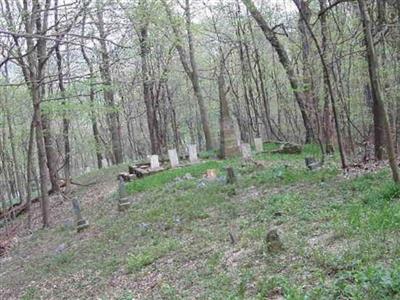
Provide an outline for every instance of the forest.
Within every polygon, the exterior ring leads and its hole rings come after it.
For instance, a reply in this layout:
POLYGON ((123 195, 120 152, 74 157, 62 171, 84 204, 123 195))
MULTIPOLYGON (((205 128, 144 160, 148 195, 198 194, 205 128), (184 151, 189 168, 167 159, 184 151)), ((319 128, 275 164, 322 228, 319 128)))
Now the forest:
POLYGON ((400 293, 400 1, 393 0, 0 0, 0 299, 399 299, 400 293))

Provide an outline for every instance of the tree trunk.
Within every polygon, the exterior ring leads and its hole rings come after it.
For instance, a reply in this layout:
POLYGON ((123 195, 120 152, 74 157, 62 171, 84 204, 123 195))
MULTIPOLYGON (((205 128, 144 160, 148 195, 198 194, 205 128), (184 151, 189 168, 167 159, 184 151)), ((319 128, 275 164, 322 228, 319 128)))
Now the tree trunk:
POLYGON ((111 140, 114 159, 114 164, 119 164, 123 162, 123 152, 121 138, 121 132, 119 122, 119 118, 117 108, 115 104, 114 93, 112 83, 109 52, 108 51, 106 41, 107 36, 104 28, 103 9, 100 5, 97 5, 97 21, 96 25, 98 29, 100 37, 99 41, 101 50, 101 57, 100 72, 103 82, 104 87, 103 90, 104 99, 109 109, 107 113, 107 120, 109 129, 111 136, 111 140))
POLYGON ((307 109, 305 103, 304 97, 304 93, 299 91, 300 87, 299 81, 295 74, 294 70, 291 64, 288 54, 276 35, 271 28, 270 28, 261 14, 255 6, 252 0, 241 0, 245 5, 250 13, 256 21, 259 26, 263 32, 265 37, 270 43, 276 52, 279 58, 280 63, 281 63, 285 70, 288 78, 295 98, 300 110, 303 122, 306 132, 306 143, 310 141, 311 132, 313 132, 311 121, 307 113, 307 109))
MULTIPOLYGON (((323 132, 325 147, 325 154, 332 154, 334 151, 332 140, 333 129, 332 128, 332 119, 330 106, 329 101, 329 89, 328 85, 329 77, 328 79, 329 74, 325 74, 324 71, 323 82, 324 108, 323 109, 323 132)), ((322 41, 321 46, 323 53, 324 59, 327 60, 328 56, 329 47, 328 40, 328 26, 326 18, 326 14, 322 14, 320 17, 320 21, 322 41)), ((319 0, 320 6, 320 10, 323 11, 326 9, 326 0, 319 0)))
MULTIPOLYGON (((147 16, 143 16, 140 26, 140 34, 139 38, 140 42, 140 46, 141 68, 143 84, 143 95, 146 108, 147 120, 150 138, 152 154, 161 154, 161 148, 159 143, 157 127, 157 118, 151 93, 151 88, 152 84, 150 80, 148 61, 149 57, 148 32, 148 21, 146 20, 147 16)), ((146 10, 147 4, 146 0, 141 1, 143 13, 146 10)))
POLYGON ((235 156, 239 154, 239 150, 237 144, 236 137, 232 120, 230 115, 228 102, 226 98, 227 90, 226 92, 224 74, 225 64, 222 52, 221 54, 218 81, 218 88, 220 104, 220 157, 223 159, 229 158, 235 156))
POLYGON ((367 10, 366 4, 364 0, 358 0, 359 7, 362 21, 367 52, 367 56, 369 73, 373 98, 376 103, 376 108, 379 114, 379 118, 382 120, 386 141, 386 146, 390 165, 392 172, 393 179, 396 183, 400 183, 400 178, 396 160, 392 138, 390 128, 386 111, 384 105, 384 101, 382 95, 380 84, 379 74, 378 69, 378 62, 371 30, 371 24, 369 14, 367 10))

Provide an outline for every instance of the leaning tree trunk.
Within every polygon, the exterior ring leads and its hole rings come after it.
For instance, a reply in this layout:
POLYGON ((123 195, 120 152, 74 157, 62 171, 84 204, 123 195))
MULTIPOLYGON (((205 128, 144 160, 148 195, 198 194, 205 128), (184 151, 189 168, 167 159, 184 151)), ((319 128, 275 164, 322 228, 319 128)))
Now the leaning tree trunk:
POLYGON ((252 0, 242 0, 246 7, 261 29, 265 37, 270 43, 276 52, 279 58, 280 63, 284 67, 294 95, 296 101, 299 107, 303 122, 306 132, 306 142, 310 142, 310 133, 313 132, 312 124, 308 114, 307 109, 305 104, 304 95, 302 92, 299 92, 300 86, 299 80, 296 76, 288 55, 286 50, 279 40, 275 32, 270 28, 265 20, 254 4, 252 0))
POLYGON ((196 97, 200 113, 201 124, 206 143, 206 150, 212 150, 213 146, 213 142, 209 122, 208 114, 205 102, 200 85, 200 78, 195 55, 194 43, 193 39, 191 15, 189 0, 186 0, 185 5, 185 19, 186 23, 187 39, 189 47, 189 53, 187 54, 182 44, 182 35, 173 15, 170 7, 166 0, 162 1, 168 17, 174 34, 177 41, 175 45, 179 55, 181 63, 187 76, 191 82, 195 97, 196 97))

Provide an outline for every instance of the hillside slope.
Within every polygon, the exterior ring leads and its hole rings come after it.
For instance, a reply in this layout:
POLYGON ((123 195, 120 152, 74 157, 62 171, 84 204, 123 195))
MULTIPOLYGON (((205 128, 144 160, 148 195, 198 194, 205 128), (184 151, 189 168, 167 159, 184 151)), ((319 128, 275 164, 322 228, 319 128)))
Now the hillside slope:
POLYGON ((79 179, 82 183, 97 182, 93 186, 76 188, 72 193, 81 200, 84 215, 91 223, 90 229, 79 234, 75 233, 70 204, 60 200, 59 210, 53 207, 55 213, 52 229, 35 231, 32 235, 22 237, 6 257, 0 259, 0 295, 5 299, 84 299, 88 298, 109 299, 272 299, 327 299, 350 298, 357 299, 400 298, 400 189, 392 184, 387 169, 356 177, 346 178, 341 176, 335 159, 330 159, 322 170, 310 172, 304 167, 303 156, 317 153, 311 146, 303 155, 258 154, 255 159, 263 164, 246 163, 239 159, 225 162, 211 161, 181 169, 168 171, 131 183, 128 188, 134 203, 128 212, 117 212, 115 176, 120 167, 89 174, 79 179), (270 250, 266 241, 267 232, 276 228, 284 247, 279 251, 270 250), (227 165, 233 166, 238 177, 238 182, 232 185, 225 184, 225 169, 227 165), (201 176, 208 169, 217 169, 219 177, 212 182, 201 176))

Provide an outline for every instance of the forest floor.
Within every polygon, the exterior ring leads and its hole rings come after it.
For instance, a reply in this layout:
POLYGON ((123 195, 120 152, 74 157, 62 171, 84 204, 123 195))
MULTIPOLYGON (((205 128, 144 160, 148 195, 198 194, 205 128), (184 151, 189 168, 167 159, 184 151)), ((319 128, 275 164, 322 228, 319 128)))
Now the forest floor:
MULTIPOLYGON (((304 165, 304 155, 317 154, 316 147, 307 147, 302 155, 258 154, 254 159, 264 162, 262 166, 239 159, 227 161, 208 161, 187 167, 167 171, 130 183, 128 189, 134 203, 126 213, 117 211, 116 174, 127 166, 120 166, 90 173, 76 179, 82 183, 97 182, 89 187, 75 187, 71 195, 80 199, 84 215, 90 222, 90 228, 80 234, 76 234, 70 201, 52 197, 52 228, 18 236, 12 249, 0 261, 0 299, 281 299, 400 299, 400 188, 391 183, 390 174, 387 168, 345 176, 341 174, 336 158, 329 158, 322 170, 308 171, 304 165), (265 241, 268 230, 277 228, 284 246, 283 250, 276 252, 269 251, 265 241), (233 165, 238 178, 237 183, 230 185, 225 183, 225 168, 233 165), (217 169, 220 176, 213 182, 202 177, 207 169, 217 169)), ((267 145, 266 151, 274 147, 267 145)))

